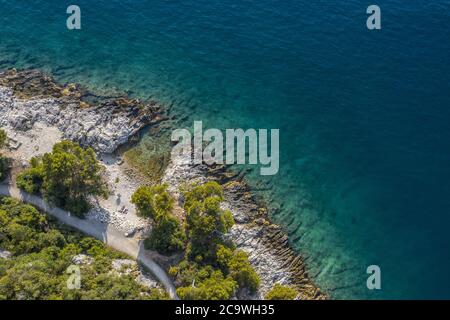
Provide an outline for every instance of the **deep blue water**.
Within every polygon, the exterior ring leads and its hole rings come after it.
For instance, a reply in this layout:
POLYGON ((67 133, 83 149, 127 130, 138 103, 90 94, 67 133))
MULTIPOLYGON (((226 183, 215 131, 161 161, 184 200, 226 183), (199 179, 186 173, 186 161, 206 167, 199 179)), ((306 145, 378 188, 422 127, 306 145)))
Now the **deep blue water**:
POLYGON ((82 31, 68 31, 65 26, 67 1, 40 1, 0 0, 0 68, 18 67, 25 68, 34 67, 53 72, 61 81, 80 82, 100 91, 125 91, 132 95, 155 98, 171 107, 172 112, 187 118, 184 123, 202 119, 209 127, 228 128, 280 128, 281 170, 276 177, 262 178, 254 174, 248 178, 270 204, 275 221, 285 226, 296 249, 307 257, 308 268, 320 286, 336 298, 450 298, 450 40, 450 0, 376 1, 382 11, 382 31, 369 31, 366 27, 368 1, 180 0, 122 0, 72 1, 82 9, 82 31), (365 286, 365 268, 371 264, 380 265, 382 274, 382 291, 368 291, 365 286))

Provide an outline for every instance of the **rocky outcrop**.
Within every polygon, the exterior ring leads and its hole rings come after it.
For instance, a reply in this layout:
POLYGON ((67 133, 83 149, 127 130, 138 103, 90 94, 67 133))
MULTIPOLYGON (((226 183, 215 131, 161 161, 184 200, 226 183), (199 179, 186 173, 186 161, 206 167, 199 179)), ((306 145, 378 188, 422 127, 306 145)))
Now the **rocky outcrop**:
MULTIPOLYGON (((159 288, 160 286, 157 281, 145 272, 142 269, 135 260, 127 259, 116 259, 112 260, 110 273, 118 276, 129 275, 133 277, 137 283, 149 288, 159 288)), ((72 259, 72 263, 79 266, 86 266, 90 265, 94 262, 94 258, 88 255, 84 254, 76 254, 72 259)))
POLYGON ((83 146, 89 146, 101 153, 113 153, 119 146, 128 142, 142 130, 147 125, 160 121, 162 117, 159 112, 160 108, 156 103, 149 102, 144 103, 137 99, 119 98, 97 98, 95 103, 87 102, 82 99, 89 96, 76 85, 61 86, 55 83, 52 78, 37 71, 30 71, 18 72, 13 70, 6 72, 0 73, 0 126, 20 131, 27 131, 37 123, 42 123, 48 126, 55 127, 61 131, 63 138, 78 142, 83 146))
POLYGON ((229 179, 229 174, 225 167, 217 167, 207 172, 211 179, 217 179, 224 187, 227 209, 231 211, 236 219, 236 224, 229 234, 230 239, 240 248, 248 253, 251 264, 254 265, 262 280, 260 294, 264 295, 277 283, 294 287, 300 292, 299 299, 325 299, 326 295, 316 286, 306 271, 304 260, 291 248, 288 237, 281 227, 272 223, 268 217, 267 208, 263 202, 256 199, 247 184, 239 178, 229 179))
POLYGON ((120 276, 123 275, 131 275, 135 280, 137 282, 146 287, 151 288, 159 288, 159 284, 139 267, 136 261, 128 259, 116 259, 112 261, 112 272, 120 276))
POLYGON ((8 259, 12 257, 12 253, 8 251, 0 249, 0 259, 8 259))
POLYGON ((287 235, 280 227, 271 223, 268 217, 266 205, 256 200, 248 185, 242 180, 240 175, 232 173, 222 166, 191 165, 188 160, 177 154, 172 153, 171 160, 162 179, 169 185, 169 190, 181 205, 183 196, 179 193, 180 186, 185 183, 202 183, 208 180, 215 180, 224 186, 225 200, 222 204, 223 208, 231 211, 236 222, 231 231, 227 236, 231 240, 236 244, 237 248, 241 249, 248 253, 250 262, 261 278, 261 284, 257 293, 252 296, 246 295, 238 298, 253 299, 262 299, 269 290, 277 283, 294 287, 300 292, 299 299, 326 299, 326 295, 316 286, 306 271, 303 259, 293 251, 289 243, 287 235))
POLYGON ((91 265, 94 260, 91 256, 84 254, 77 254, 79 255, 75 255, 72 259, 72 263, 76 265, 91 265))

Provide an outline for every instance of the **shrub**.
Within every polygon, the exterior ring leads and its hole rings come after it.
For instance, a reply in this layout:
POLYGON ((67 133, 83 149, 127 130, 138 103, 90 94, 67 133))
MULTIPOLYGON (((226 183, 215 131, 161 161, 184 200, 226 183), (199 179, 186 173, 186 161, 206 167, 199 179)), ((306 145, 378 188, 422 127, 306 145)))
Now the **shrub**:
POLYGON ((233 294, 237 287, 236 282, 230 277, 224 277, 221 271, 217 270, 211 273, 210 276, 205 279, 199 283, 194 283, 191 286, 181 287, 177 289, 177 294, 181 299, 186 300, 227 300, 231 298, 233 294))
POLYGON ((223 201, 223 191, 221 186, 217 182, 213 181, 209 181, 202 185, 193 185, 185 189, 187 190, 182 190, 184 195, 185 200, 184 205, 187 212, 192 205, 192 204, 196 202, 203 202, 208 198, 215 197, 219 199, 219 201, 223 201))
POLYGON ((40 167, 33 167, 25 170, 18 175, 16 181, 17 186, 21 189, 28 193, 33 194, 40 194, 44 178, 44 174, 42 166, 40 167))
POLYGON ((230 230, 234 223, 233 217, 229 211, 221 209, 220 205, 223 200, 223 192, 221 186, 215 182, 209 182, 202 185, 196 185, 189 187, 184 191, 186 218, 186 225, 189 242, 187 246, 185 258, 179 265, 170 268, 170 275, 175 278, 175 283, 178 287, 177 292, 181 299, 230 299, 236 289, 247 289, 251 292, 255 292, 259 285, 260 279, 248 260, 248 255, 244 252, 236 249, 224 239, 224 235, 230 230))
MULTIPOLYGON (((6 176, 9 169, 9 163, 8 159, 7 159, 0 154, 0 181, 2 181, 6 176)), ((0 129, 0 149, 1 149, 6 145, 7 137, 6 133, 4 130, 0 129)))
POLYGON ((77 215, 82 215, 89 207, 87 200, 87 196, 106 196, 107 191, 106 186, 101 177, 102 168, 96 158, 95 152, 91 148, 83 149, 76 143, 69 141, 63 141, 54 145, 52 153, 48 153, 43 156, 42 161, 44 176, 43 190, 46 197, 56 205, 61 207, 77 215))
POLYGON ((157 220, 159 217, 170 213, 173 207, 173 199, 170 195, 167 190, 167 184, 162 184, 164 185, 146 186, 140 187, 132 196, 131 201, 136 207, 138 215, 142 217, 151 218, 157 220))
POLYGON ((244 251, 240 250, 233 251, 219 244, 217 252, 217 259, 220 266, 229 273, 232 278, 237 282, 240 288, 245 288, 249 289, 251 293, 254 293, 257 289, 260 283, 260 278, 251 265, 248 259, 248 255, 244 251))
POLYGON ((156 223, 152 231, 150 236, 145 240, 145 247, 148 249, 155 250, 161 253, 165 254, 169 254, 183 249, 185 240, 185 235, 183 230, 178 220, 174 216, 166 215, 168 216, 161 217, 156 223))
POLYGON ((231 212, 220 208, 220 204, 223 199, 222 190, 221 186, 215 182, 209 182, 203 185, 195 186, 185 193, 185 202, 184 207, 187 214, 187 227, 190 244, 189 248, 191 257, 198 257, 206 261, 208 260, 213 261, 216 257, 216 248, 218 244, 222 243, 223 235, 229 231, 233 225, 234 221, 231 212))
POLYGON ((132 196, 131 202, 135 205, 139 216, 152 218, 154 221, 153 229, 150 235, 145 241, 145 247, 159 252, 165 254, 169 254, 183 249, 186 236, 183 228, 177 218, 171 215, 174 200, 167 191, 167 184, 161 185, 139 187, 132 196))
POLYGON ((266 294, 265 298, 268 300, 292 300, 296 298, 298 294, 298 292, 292 288, 288 287, 289 286, 284 286, 278 283, 266 294))
POLYGON ((251 293, 254 293, 257 289, 260 283, 260 279, 258 275, 250 264, 248 259, 248 255, 244 252, 240 250, 236 250, 228 265, 230 275, 238 284, 240 288, 245 288, 249 289, 251 293))

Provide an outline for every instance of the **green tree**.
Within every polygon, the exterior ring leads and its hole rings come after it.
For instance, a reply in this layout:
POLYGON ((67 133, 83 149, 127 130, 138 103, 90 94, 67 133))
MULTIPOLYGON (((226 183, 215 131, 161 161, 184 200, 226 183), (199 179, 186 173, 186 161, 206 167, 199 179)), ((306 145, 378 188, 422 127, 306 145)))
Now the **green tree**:
POLYGON ((41 191, 47 199, 56 205, 70 211, 75 214, 80 216, 89 209, 88 196, 106 196, 107 188, 101 176, 102 168, 96 158, 95 152, 91 148, 83 149, 76 143, 68 141, 64 141, 54 145, 52 152, 44 155, 41 160, 37 159, 33 159, 31 163, 32 170, 28 170, 20 176, 19 183, 21 187, 35 194, 41 184, 41 191))
POLYGON ((194 185, 183 190, 184 200, 184 207, 186 214, 186 225, 189 242, 184 260, 176 266, 170 267, 169 274, 174 278, 179 297, 183 299, 230 299, 237 289, 247 289, 254 293, 257 289, 261 280, 249 262, 247 254, 240 250, 236 250, 230 243, 225 240, 224 235, 230 230, 234 223, 231 212, 222 209, 220 205, 224 199, 222 188, 217 182, 209 182, 202 185, 194 185))
POLYGON ((277 283, 265 296, 266 300, 291 300, 295 299, 298 295, 297 291, 290 287, 281 285, 282 284, 277 283))
POLYGON ((195 186, 184 194, 185 198, 185 202, 184 207, 187 214, 187 223, 188 235, 190 242, 190 255, 198 259, 213 260, 216 258, 216 249, 217 245, 223 242, 223 235, 229 231, 233 225, 234 221, 231 212, 220 208, 220 204, 223 200, 223 196, 221 186, 215 182, 209 182, 203 185, 195 186))
POLYGON ((189 187, 185 190, 182 190, 185 198, 184 205, 187 212, 191 206, 196 202, 204 202, 207 198, 216 197, 221 201, 223 201, 223 190, 221 186, 217 182, 213 181, 209 181, 201 185, 193 185, 189 187))
POLYGON ((244 252, 240 250, 236 250, 232 258, 229 263, 228 267, 230 276, 237 282, 240 288, 248 288, 252 294, 256 291, 260 283, 260 278, 251 265, 248 259, 248 255, 244 252))
POLYGON ((163 185, 145 186, 138 188, 132 196, 131 201, 135 205, 139 216, 152 218, 154 221, 153 229, 150 235, 145 241, 145 247, 159 252, 165 254, 169 254, 183 249, 186 238, 184 230, 178 219, 171 214, 173 207, 174 200, 167 190, 167 184, 161 184, 163 185))
POLYGON ((165 215, 171 212, 173 205, 174 200, 170 195, 167 190, 167 183, 162 185, 148 186, 143 186, 137 189, 135 193, 132 195, 131 202, 135 205, 137 210, 137 214, 142 217, 153 218, 151 219, 157 220, 161 216, 165 215))
POLYGON ((236 282, 230 277, 225 277, 220 270, 217 270, 212 272, 210 276, 199 283, 193 283, 191 286, 181 287, 177 289, 177 294, 181 299, 186 300, 227 300, 231 298, 237 287, 236 282))
POLYGON ((145 247, 148 249, 155 250, 161 253, 165 254, 169 254, 183 249, 185 240, 185 235, 183 230, 178 220, 174 217, 170 215, 165 216, 160 218, 156 223, 149 237, 145 241, 145 247))
POLYGON ((248 254, 241 250, 236 250, 232 251, 231 249, 219 244, 217 252, 217 259, 219 264, 223 269, 227 271, 232 278, 237 282, 240 288, 245 288, 249 289, 251 293, 254 293, 257 289, 260 283, 260 278, 251 265, 248 259, 248 254))
POLYGON ((33 194, 40 194, 44 180, 44 170, 41 158, 33 157, 30 161, 30 168, 24 170, 17 176, 16 181, 17 186, 21 189, 28 193, 33 194))
POLYGON ((16 183, 18 187, 28 193, 33 194, 39 194, 41 190, 44 178, 44 172, 42 166, 37 168, 29 168, 23 171, 17 176, 16 183))

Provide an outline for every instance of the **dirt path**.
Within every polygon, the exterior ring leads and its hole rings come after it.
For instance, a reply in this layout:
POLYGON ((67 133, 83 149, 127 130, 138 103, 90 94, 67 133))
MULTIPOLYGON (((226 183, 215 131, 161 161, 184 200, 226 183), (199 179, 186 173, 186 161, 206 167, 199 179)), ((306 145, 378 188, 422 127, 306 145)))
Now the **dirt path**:
POLYGON ((143 243, 135 239, 125 237, 123 234, 112 226, 104 224, 100 222, 89 220, 82 220, 72 216, 66 211, 56 207, 52 207, 41 198, 36 196, 25 193, 17 188, 10 185, 0 184, 0 195, 12 197, 33 205, 43 211, 55 217, 63 223, 68 225, 86 234, 96 238, 102 241, 107 245, 117 250, 126 254, 135 259, 151 271, 163 285, 172 299, 178 299, 174 285, 166 273, 150 256, 149 252, 144 249, 143 243))

